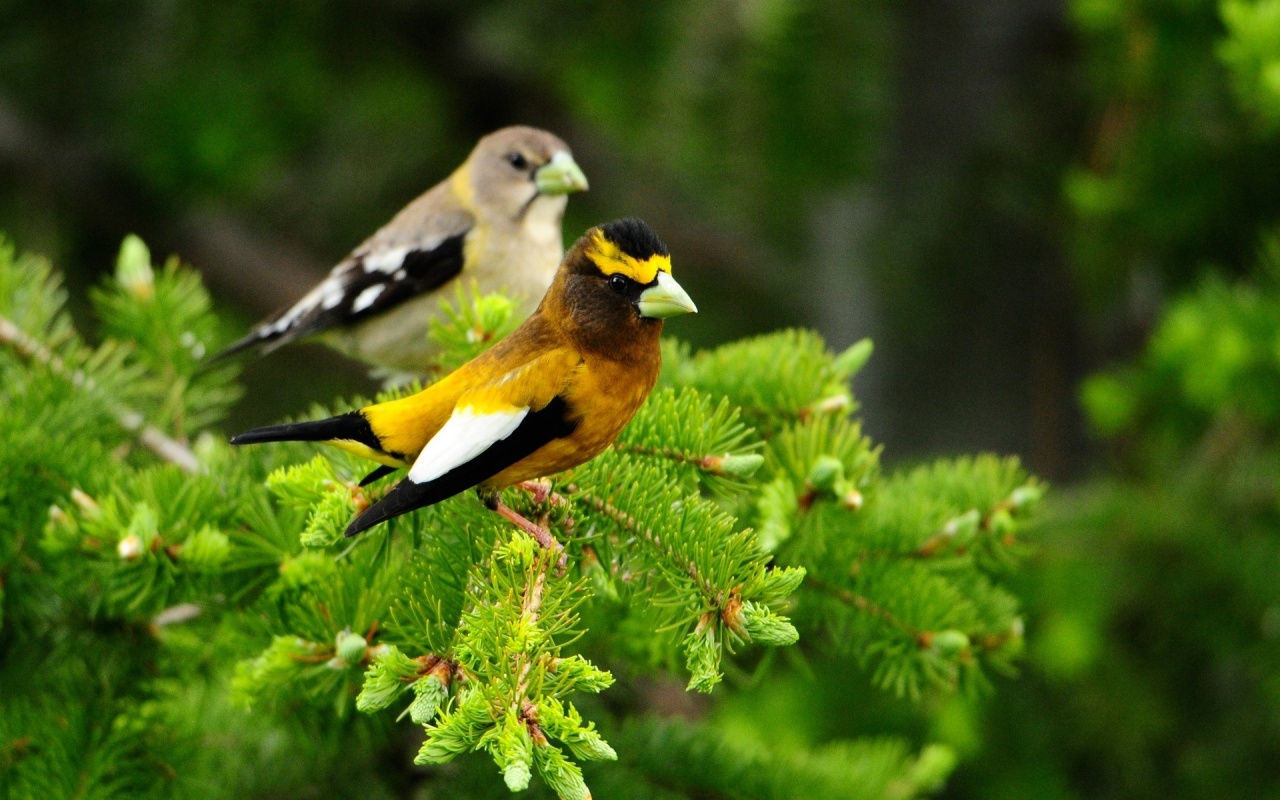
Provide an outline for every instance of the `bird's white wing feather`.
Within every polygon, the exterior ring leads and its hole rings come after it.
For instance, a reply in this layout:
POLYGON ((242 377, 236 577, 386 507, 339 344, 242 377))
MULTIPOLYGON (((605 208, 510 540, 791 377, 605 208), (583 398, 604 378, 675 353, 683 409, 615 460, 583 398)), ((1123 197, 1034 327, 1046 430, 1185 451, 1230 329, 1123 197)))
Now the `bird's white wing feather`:
POLYGON ((528 408, 510 409, 485 412, 478 412, 469 407, 457 408, 448 420, 422 450, 408 474, 408 479, 418 484, 434 480, 477 457, 494 444, 510 436, 519 426, 529 412, 528 408))

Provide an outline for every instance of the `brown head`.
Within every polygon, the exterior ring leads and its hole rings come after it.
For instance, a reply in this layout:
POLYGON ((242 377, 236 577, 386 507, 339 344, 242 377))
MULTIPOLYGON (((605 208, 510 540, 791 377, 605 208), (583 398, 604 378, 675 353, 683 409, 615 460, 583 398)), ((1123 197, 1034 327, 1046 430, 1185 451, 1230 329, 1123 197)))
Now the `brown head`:
POLYGON ((535 202, 553 205, 562 213, 568 193, 588 189, 587 180, 573 158, 568 146, 558 137, 546 131, 526 126, 513 126, 496 131, 480 139, 464 164, 455 175, 455 184, 474 212, 492 216, 494 222, 517 222, 523 219, 535 202))
POLYGON ((671 258, 666 246, 645 222, 629 217, 589 229, 568 251, 539 312, 562 327, 579 348, 622 360, 655 356, 664 318, 695 312, 697 307, 671 275, 671 258))

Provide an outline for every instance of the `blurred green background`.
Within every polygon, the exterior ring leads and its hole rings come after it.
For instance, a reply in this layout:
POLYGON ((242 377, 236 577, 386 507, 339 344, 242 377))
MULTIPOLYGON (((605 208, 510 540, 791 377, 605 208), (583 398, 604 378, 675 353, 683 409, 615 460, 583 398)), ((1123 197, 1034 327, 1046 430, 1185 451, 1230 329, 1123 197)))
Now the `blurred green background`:
MULTIPOLYGON (((896 461, 981 449, 1017 453, 1057 486, 1039 547, 1022 579, 1030 650, 1023 673, 980 701, 941 700, 910 709, 852 685, 844 707, 809 708, 805 684, 765 687, 724 714, 767 712, 806 738, 895 730, 953 744, 965 760, 945 793, 952 797, 1280 797, 1280 251, 1271 238, 1280 210, 1280 3, 1275 0, 652 0, 648 2, 305 2, 301 0, 0 0, 0 229, 54 260, 82 288, 98 279, 128 231, 195 264, 241 327, 295 298, 407 201, 451 171, 482 133, 513 122, 545 126, 569 141, 593 188, 570 202, 565 236, 619 215, 643 216, 669 241, 681 278, 704 312, 678 332, 699 345, 794 324, 818 328, 836 348, 871 335, 878 351, 856 386, 869 431, 896 461)), ((247 397, 229 426, 264 421, 371 386, 360 367, 313 347, 292 347, 250 365, 247 397)))

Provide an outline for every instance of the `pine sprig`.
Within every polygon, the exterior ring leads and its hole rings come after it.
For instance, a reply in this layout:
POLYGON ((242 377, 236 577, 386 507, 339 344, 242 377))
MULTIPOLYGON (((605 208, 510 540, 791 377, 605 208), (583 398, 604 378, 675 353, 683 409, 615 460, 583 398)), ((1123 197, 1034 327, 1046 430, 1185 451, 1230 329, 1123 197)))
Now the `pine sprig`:
POLYGON ((196 272, 183 268, 176 257, 171 257, 159 271, 152 266, 150 252, 140 238, 127 236, 118 255, 114 278, 90 295, 108 338, 130 344, 133 358, 145 371, 137 386, 140 395, 153 400, 137 404, 145 416, 179 439, 218 421, 242 393, 233 382, 239 368, 230 360, 207 365, 204 358, 223 343, 219 322, 210 312, 212 303, 196 272))
POLYGON ((676 346, 664 349, 663 383, 675 387, 688 386, 697 388, 714 397, 725 397, 748 413, 761 430, 771 432, 778 422, 828 414, 849 414, 857 409, 847 384, 871 356, 871 343, 864 339, 838 355, 830 353, 821 338, 813 332, 793 329, 744 340, 694 355, 676 346))
POLYGON ((0 316, 10 320, 15 326, 59 355, 65 355, 63 348, 69 345, 73 347, 80 345, 80 339, 65 308, 67 297, 61 276, 48 260, 29 254, 19 254, 11 241, 0 235, 0 316))
MULTIPOLYGON (((611 450, 556 481, 546 498, 513 487, 503 499, 548 527, 566 547, 566 563, 499 519, 468 493, 395 520, 349 543, 340 536, 345 524, 393 483, 357 487, 369 464, 348 453, 296 443, 237 450, 208 428, 235 391, 230 370, 200 368, 198 350, 216 345, 221 333, 196 276, 173 260, 158 270, 139 241, 129 240, 95 303, 109 341, 94 347, 71 327, 56 272, 0 246, 0 307, 38 347, 0 346, 0 513, 1 634, 30 638, 18 662, 0 662, 0 683, 51 698, 50 686, 110 694, 123 710, 97 717, 122 731, 108 752, 142 796, 159 796, 131 756, 164 745, 184 786, 216 772, 203 748, 205 713, 233 743, 226 752, 255 753, 271 730, 313 771, 388 746, 382 736, 398 715, 427 730, 418 762, 438 764, 485 750, 512 791, 539 780, 560 797, 588 797, 587 779, 612 797, 653 790, 659 762, 672 766, 663 791, 753 796, 910 796, 931 790, 951 767, 935 748, 914 756, 902 744, 857 743, 790 750, 732 742, 711 725, 617 731, 608 712, 588 698, 643 670, 687 671, 690 690, 734 692, 743 681, 766 679, 781 659, 754 657, 754 678, 730 659, 750 661, 757 647, 805 646, 806 657, 858 660, 874 683, 905 695, 982 686, 986 670, 1011 668, 1022 641, 1018 608, 1004 583, 1023 549, 1023 531, 1042 489, 1012 462, 983 456, 887 474, 855 419, 848 381, 871 353, 867 342, 835 355, 812 333, 789 331, 696 354, 668 342, 663 381, 611 450), (150 429, 186 453, 186 470, 163 465, 131 445, 150 429)), ((31 775, 74 769, 56 754, 94 747, 34 705, 0 704, 0 759, 20 759, 31 775), (35 730, 55 738, 36 753, 20 746, 35 730)), ((445 365, 461 363, 497 339, 512 321, 506 299, 463 295, 433 332, 445 365)))
POLYGON ((232 527, 233 515, 227 513, 220 486, 211 478, 187 476, 173 466, 141 471, 100 501, 80 490, 73 490, 63 503, 51 506, 42 541, 43 549, 51 555, 78 554, 96 579, 94 596, 110 614, 153 615, 174 604, 208 597, 215 589, 228 586, 226 565, 233 555, 233 540, 225 531, 232 527))
POLYGON ((427 739, 418 755, 418 763, 444 763, 464 753, 484 748, 491 754, 513 791, 527 787, 533 767, 560 797, 586 796, 581 772, 547 737, 548 733, 588 757, 603 758, 610 750, 590 724, 584 724, 577 712, 562 702, 566 694, 577 690, 600 691, 612 683, 612 678, 583 660, 561 658, 562 647, 575 635, 576 607, 586 598, 585 582, 556 575, 558 555, 544 549, 524 533, 502 531, 484 568, 475 573, 467 588, 467 603, 458 626, 464 632, 452 654, 465 684, 453 706, 427 727, 427 739), (549 727, 543 728, 541 710, 548 714, 549 727))
POLYGON ((436 362, 439 374, 447 374, 478 355, 513 330, 522 321, 516 317, 514 303, 504 295, 495 293, 481 294, 474 283, 468 287, 458 286, 453 301, 441 300, 439 313, 430 321, 429 337, 441 350, 436 362))
POLYGON ((956 765, 955 753, 945 746, 933 745, 914 755, 902 740, 876 739, 837 742, 811 750, 791 753, 772 751, 762 744, 730 738, 709 726, 677 721, 640 720, 626 727, 619 739, 627 772, 600 786, 602 795, 619 798, 645 798, 663 789, 680 791, 683 797, 711 791, 729 796, 788 800, 795 798, 844 800, 921 797, 938 789, 956 765))
POLYGON ((723 398, 717 403, 708 396, 692 389, 679 390, 661 389, 655 391, 625 429, 614 446, 617 450, 674 462, 688 479, 691 488, 700 483, 712 492, 724 494, 742 490, 764 460, 758 451, 763 445, 740 419, 740 412, 723 398), (652 442, 662 442, 661 446, 655 447, 652 442))
POLYGON ((727 624, 736 638, 749 641, 751 636, 736 620, 744 600, 780 604, 784 598, 763 596, 767 587, 773 586, 766 570, 767 557, 750 530, 736 530, 736 519, 716 505, 683 489, 678 483, 665 482, 661 469, 642 463, 637 456, 614 452, 606 454, 576 472, 577 490, 569 495, 571 502, 594 512, 612 534, 601 542, 604 553, 615 554, 621 569, 652 576, 652 580, 636 582, 647 603, 670 608, 674 617, 670 624, 688 629, 683 645, 692 678, 689 687, 708 692, 720 678, 719 665, 722 651, 734 643, 723 629, 727 624))
POLYGON ((887 479, 856 513, 833 504, 813 506, 794 517, 795 538, 782 552, 784 559, 800 557, 809 568, 812 607, 803 607, 802 620, 824 626, 830 642, 875 668, 875 683, 900 694, 917 697, 926 685, 949 689, 983 685, 982 664, 1005 672, 1021 649, 1022 627, 1013 598, 987 575, 1007 570, 1016 554, 1017 529, 1042 492, 1037 482, 1028 481, 1015 461, 983 457, 936 463, 887 479))

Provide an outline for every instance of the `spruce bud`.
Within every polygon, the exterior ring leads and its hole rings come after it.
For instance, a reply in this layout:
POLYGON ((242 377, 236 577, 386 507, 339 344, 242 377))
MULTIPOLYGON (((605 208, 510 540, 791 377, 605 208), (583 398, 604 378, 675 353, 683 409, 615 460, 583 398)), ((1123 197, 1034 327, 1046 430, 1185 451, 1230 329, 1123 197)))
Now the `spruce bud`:
POLYGON ((135 561, 141 556, 143 549, 143 544, 141 538, 137 535, 132 533, 125 536, 118 542, 117 551, 120 558, 126 561, 135 561))
POLYGON ((854 408, 854 400, 848 393, 841 393, 821 399, 810 406, 808 410, 810 414, 824 415, 851 412, 854 408))
POLYGON ((581 770, 564 756, 560 749, 551 744, 539 743, 534 746, 533 750, 535 762, 539 772, 550 788, 563 800, 591 800, 591 794, 584 781, 581 770))
POLYGON ((137 235, 129 234, 123 241, 116 263, 116 281, 134 298, 141 301, 150 301, 154 296, 154 273, 151 263, 151 255, 146 245, 137 235))
POLYGON ((831 491, 837 482, 843 480, 843 464, 839 459, 829 455, 824 455, 816 459, 807 478, 807 482, 813 489, 823 491, 831 491))
POLYGON ((806 570, 801 567, 781 567, 775 566, 766 572, 756 596, 772 601, 782 600, 795 592, 800 586, 806 574, 806 570))
POLYGON ((432 721, 447 697, 447 687, 445 682, 434 672, 423 677, 411 685, 415 697, 409 707, 409 715, 413 722, 417 724, 426 725, 432 721))
POLYGON ((376 653, 370 651, 373 662, 365 674, 362 689, 356 700, 357 710, 368 713, 383 709, 410 686, 406 681, 416 676, 420 663, 404 655, 397 647, 380 645, 376 653))
POLYGON ((744 627, 750 639, 761 645, 770 646, 788 646, 798 641, 798 632, 788 619, 775 613, 767 607, 748 601, 743 606, 744 627))
POLYGON ((45 527, 42 545, 45 549, 51 552, 62 552, 75 547, 80 543, 80 532, 77 522, 59 506, 51 505, 49 509, 49 517, 45 527))
POLYGON ((367 642, 365 638, 348 630, 345 630, 337 635, 335 649, 339 659, 349 665, 358 663, 363 660, 367 646, 367 642))
POLYGON ((704 469, 713 474, 741 478, 747 478, 754 474, 764 462, 764 457, 759 454, 726 454, 722 456, 709 456, 703 459, 701 463, 704 469))
POLYGON ((977 534, 981 520, 980 512, 976 509, 971 509, 965 513, 952 518, 945 523, 941 533, 960 547, 966 546, 973 541, 977 534))
POLYGON ((691 674, 687 689, 709 693, 722 677, 720 670, 721 646, 717 632, 714 612, 707 612, 700 619, 695 629, 686 636, 683 642, 683 647, 686 657, 686 664, 691 674))
POLYGON ((533 743, 525 720, 512 710, 506 716, 495 743, 491 748, 503 773, 504 781, 510 791, 515 792, 527 789, 532 775, 533 759, 533 743))
POLYGON ((954 658, 970 647, 969 637, 960 630, 949 629, 933 634, 928 647, 943 658, 954 658))
POLYGON ((860 371, 870 358, 874 349, 872 339, 865 338, 856 342, 834 358, 833 366, 838 375, 844 377, 849 377, 860 371))
POLYGON ((78 488, 73 488, 70 494, 71 498, 87 519, 91 519, 95 518, 101 514, 101 508, 92 497, 78 488))
POLYGON ((1043 497, 1044 489, 1040 486, 1032 484, 1028 484, 1014 490, 1010 495, 1008 501, 1009 505, 1014 509, 1018 511, 1025 511, 1036 504, 1043 497))
POLYGON ((859 511, 862 507, 864 503, 864 498, 861 492, 852 486, 846 483, 841 489, 840 494, 840 502, 841 506, 850 511, 859 511))

